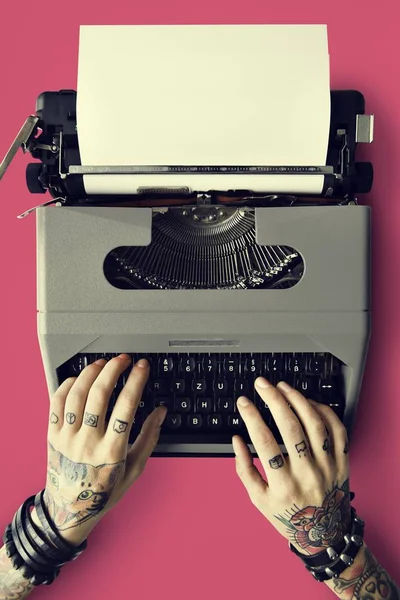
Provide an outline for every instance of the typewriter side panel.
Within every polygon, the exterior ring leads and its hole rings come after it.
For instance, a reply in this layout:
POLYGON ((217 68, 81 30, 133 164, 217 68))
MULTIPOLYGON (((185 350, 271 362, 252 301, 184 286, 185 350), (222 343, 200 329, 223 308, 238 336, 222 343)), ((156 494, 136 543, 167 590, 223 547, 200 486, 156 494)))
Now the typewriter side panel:
POLYGON ((331 206, 327 207, 256 208, 256 231, 258 243, 288 245, 299 251, 305 261, 305 272, 299 284, 284 290, 124 290, 115 288, 107 281, 103 271, 103 263, 107 254, 116 247, 148 245, 151 239, 151 209, 133 208, 82 207, 42 208, 37 211, 37 229, 38 311, 112 312, 129 311, 142 313, 153 312, 210 312, 241 311, 256 312, 264 310, 303 311, 353 311, 369 309, 369 208, 358 206, 331 206))

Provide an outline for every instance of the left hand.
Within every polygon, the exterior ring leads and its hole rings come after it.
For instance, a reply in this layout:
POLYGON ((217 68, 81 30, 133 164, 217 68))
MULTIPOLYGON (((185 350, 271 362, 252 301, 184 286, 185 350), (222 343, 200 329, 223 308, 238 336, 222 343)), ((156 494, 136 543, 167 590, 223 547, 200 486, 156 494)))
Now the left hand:
MULTIPOLYGON (((129 355, 120 355, 107 363, 103 358, 87 366, 78 376, 65 380, 51 398, 48 437, 48 469, 44 500, 51 518, 62 537, 73 544, 79 545, 99 521, 120 499, 142 472, 158 440, 161 426, 166 414, 166 407, 158 407, 148 416, 137 439, 128 451, 128 442, 136 411, 149 375, 149 363, 145 360, 139 361, 132 369, 113 409, 110 419, 106 424, 106 415, 110 397, 119 378, 131 362, 129 355)), ((32 518, 38 523, 37 516, 33 510, 32 518)))

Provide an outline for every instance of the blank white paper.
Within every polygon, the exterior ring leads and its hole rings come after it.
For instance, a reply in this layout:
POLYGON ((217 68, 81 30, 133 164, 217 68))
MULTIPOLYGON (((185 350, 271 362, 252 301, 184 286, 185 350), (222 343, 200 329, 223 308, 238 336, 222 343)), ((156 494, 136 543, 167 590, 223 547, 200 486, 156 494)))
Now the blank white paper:
MULTIPOLYGON (((330 119, 330 93, 329 58, 326 25, 231 25, 145 26, 81 26, 80 33, 77 99, 77 124, 81 163, 85 166, 168 165, 299 165, 322 166, 326 164, 330 119)), ((323 176, 216 175, 167 175, 84 175, 84 183, 87 193, 135 193, 139 186, 189 185, 194 190, 245 188, 261 191, 320 193, 323 182, 323 176)))

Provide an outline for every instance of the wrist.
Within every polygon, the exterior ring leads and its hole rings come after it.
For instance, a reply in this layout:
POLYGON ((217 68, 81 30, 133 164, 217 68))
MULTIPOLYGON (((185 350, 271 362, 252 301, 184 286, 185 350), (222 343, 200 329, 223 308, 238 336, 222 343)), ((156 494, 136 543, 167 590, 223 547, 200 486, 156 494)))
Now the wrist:
MULTIPOLYGON (((87 537, 90 531, 82 531, 80 527, 75 527, 65 531, 61 531, 57 528, 58 533, 65 541, 74 546, 80 546, 87 537)), ((31 518, 34 523, 40 530, 46 534, 37 515, 36 508, 33 508, 31 512, 31 518)))

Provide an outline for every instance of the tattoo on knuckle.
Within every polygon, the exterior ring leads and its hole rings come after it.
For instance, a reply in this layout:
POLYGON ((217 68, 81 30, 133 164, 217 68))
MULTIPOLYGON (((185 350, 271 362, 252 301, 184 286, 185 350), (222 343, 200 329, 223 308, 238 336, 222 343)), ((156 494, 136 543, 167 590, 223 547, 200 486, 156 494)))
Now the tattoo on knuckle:
POLYGON ((269 460, 269 464, 272 469, 278 469, 284 466, 284 462, 283 458, 281 454, 278 454, 271 459, 269 460))
POLYGON ((325 438, 322 448, 329 456, 331 453, 331 445, 330 440, 329 438, 325 438))
POLYGON ((84 417, 84 424, 89 426, 95 428, 98 426, 99 416, 88 412, 86 410, 84 417))
POLYGON ((299 457, 307 457, 309 453, 309 449, 307 444, 305 440, 303 440, 299 443, 294 445, 297 451, 299 457))
POLYGON ((128 422, 115 418, 113 425, 113 431, 119 434, 124 433, 127 431, 128 426, 128 422))
POLYGON ((71 425, 75 423, 76 421, 76 417, 75 413, 71 412, 67 412, 66 415, 65 419, 68 424, 71 425))
POLYGON ((59 418, 57 414, 53 412, 52 412, 50 416, 50 423, 53 424, 57 424, 59 422, 59 418))

